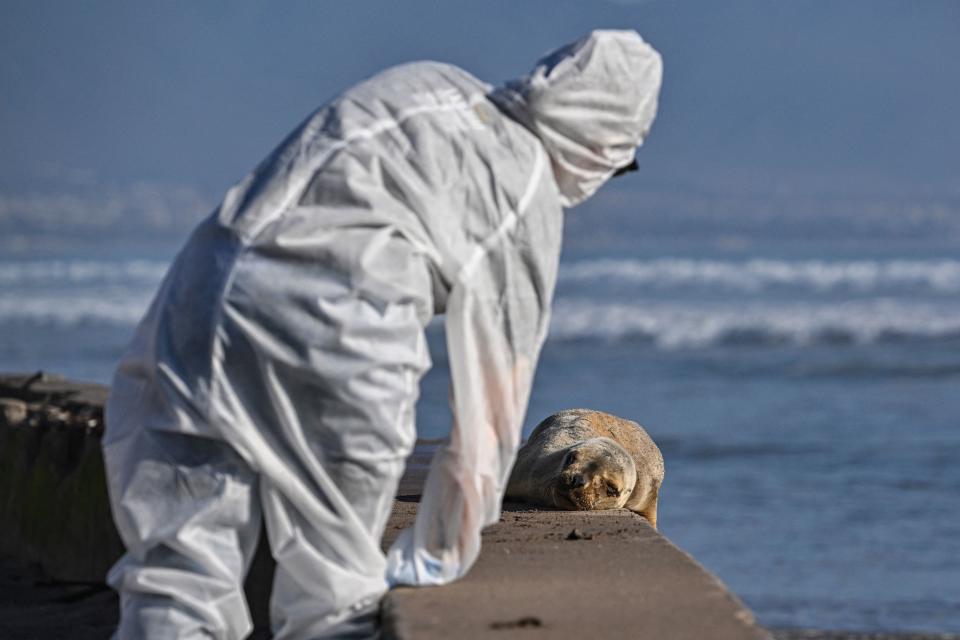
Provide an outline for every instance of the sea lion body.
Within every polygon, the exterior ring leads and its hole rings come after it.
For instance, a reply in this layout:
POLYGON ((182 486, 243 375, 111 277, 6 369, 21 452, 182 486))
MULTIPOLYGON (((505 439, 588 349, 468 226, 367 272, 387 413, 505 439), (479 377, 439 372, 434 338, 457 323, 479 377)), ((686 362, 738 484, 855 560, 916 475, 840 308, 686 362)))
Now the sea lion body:
POLYGON ((585 409, 570 409, 549 416, 536 427, 527 442, 519 451, 505 494, 507 498, 568 510, 586 510, 626 508, 643 516, 656 528, 658 494, 664 475, 663 459, 658 447, 638 423, 609 414, 585 409))

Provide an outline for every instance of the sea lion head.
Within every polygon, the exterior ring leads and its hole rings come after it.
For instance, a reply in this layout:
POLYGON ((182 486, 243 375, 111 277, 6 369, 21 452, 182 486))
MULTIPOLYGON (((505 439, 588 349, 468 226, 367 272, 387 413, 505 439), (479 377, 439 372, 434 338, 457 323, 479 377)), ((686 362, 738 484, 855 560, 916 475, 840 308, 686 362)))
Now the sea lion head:
POLYGON ((633 459, 625 448, 610 438, 598 437, 577 442, 566 449, 553 489, 554 504, 557 508, 569 510, 589 510, 621 508, 625 505, 633 490, 637 480, 637 470, 633 459))

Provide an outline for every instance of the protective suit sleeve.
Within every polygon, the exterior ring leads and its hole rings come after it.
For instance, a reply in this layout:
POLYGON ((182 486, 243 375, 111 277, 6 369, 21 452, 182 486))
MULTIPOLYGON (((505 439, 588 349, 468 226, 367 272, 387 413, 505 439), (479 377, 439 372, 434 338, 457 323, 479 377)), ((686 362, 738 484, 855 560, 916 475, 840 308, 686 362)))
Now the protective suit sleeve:
POLYGON ((452 581, 465 574, 479 556, 481 528, 499 520, 501 500, 515 457, 539 351, 546 333, 553 282, 538 282, 539 270, 526 267, 510 268, 511 259, 489 254, 482 259, 486 263, 473 277, 454 288, 448 301, 446 325, 452 388, 453 425, 450 439, 436 452, 426 482, 415 525, 401 534, 388 553, 388 581, 393 585, 441 585, 452 581))

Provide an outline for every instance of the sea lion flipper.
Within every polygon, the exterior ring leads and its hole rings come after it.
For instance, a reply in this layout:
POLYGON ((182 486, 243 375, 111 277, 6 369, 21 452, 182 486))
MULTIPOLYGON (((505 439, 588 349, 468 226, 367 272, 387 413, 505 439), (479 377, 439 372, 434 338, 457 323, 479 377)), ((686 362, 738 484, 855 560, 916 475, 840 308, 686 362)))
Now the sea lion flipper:
POLYGON ((648 520, 653 528, 657 529, 657 517, 658 495, 658 487, 654 487, 651 498, 646 507, 637 513, 648 520))

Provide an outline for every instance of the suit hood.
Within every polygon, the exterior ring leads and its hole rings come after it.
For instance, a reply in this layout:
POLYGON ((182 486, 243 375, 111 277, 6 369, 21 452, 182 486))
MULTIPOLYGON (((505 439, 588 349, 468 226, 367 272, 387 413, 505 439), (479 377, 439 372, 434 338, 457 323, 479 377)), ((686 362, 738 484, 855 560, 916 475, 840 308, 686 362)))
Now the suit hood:
POLYGON ((573 206, 587 199, 609 179, 616 170, 633 162, 636 149, 643 143, 655 118, 662 75, 662 57, 634 31, 597 30, 577 41, 560 48, 541 59, 528 76, 510 82, 489 96, 502 109, 537 135, 548 152, 564 206, 573 206))

